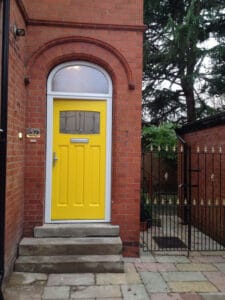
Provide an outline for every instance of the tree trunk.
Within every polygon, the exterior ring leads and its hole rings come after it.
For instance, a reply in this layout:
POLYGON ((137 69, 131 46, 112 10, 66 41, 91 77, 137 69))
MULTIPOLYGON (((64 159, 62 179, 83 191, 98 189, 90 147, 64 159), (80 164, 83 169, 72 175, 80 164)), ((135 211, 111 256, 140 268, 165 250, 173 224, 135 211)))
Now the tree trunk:
POLYGON ((186 99, 187 115, 187 122, 190 123, 196 120, 196 115, 195 102, 193 89, 189 88, 186 88, 186 90, 184 90, 185 95, 186 99))
MULTIPOLYGON (((190 80, 188 80, 188 75, 181 80, 181 84, 184 94, 186 103, 187 113, 187 123, 190 123, 196 120, 196 111, 195 104, 194 91, 193 82, 190 80)), ((191 75, 190 69, 190 64, 188 70, 191 75)), ((192 71, 193 73, 193 68, 192 71)), ((189 77, 191 77, 190 75, 189 77)))

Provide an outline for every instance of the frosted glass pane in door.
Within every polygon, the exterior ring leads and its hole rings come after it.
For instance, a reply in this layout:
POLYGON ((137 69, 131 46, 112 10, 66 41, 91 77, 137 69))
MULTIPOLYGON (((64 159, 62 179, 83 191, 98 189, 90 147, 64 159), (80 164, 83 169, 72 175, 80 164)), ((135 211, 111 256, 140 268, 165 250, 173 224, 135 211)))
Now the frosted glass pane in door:
POLYGON ((52 90, 60 92, 80 93, 84 93, 109 94, 109 86, 108 81, 106 77, 102 72, 95 68, 90 66, 82 65, 72 65, 63 68, 56 72, 52 82, 52 90))
POLYGON ((60 133, 71 134, 99 134, 100 132, 100 112, 84 111, 61 111, 60 114, 60 133))

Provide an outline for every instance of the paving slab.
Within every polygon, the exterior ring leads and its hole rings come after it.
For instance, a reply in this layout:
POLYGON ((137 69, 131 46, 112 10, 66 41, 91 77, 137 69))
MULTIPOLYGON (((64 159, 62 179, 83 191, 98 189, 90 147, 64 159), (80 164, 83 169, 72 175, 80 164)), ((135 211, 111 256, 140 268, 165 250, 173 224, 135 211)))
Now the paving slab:
POLYGON ((215 263, 216 268, 222 272, 225 273, 225 263, 215 263))
POLYGON ((62 285, 65 286, 84 285, 94 285, 95 281, 95 275, 90 273, 84 273, 82 274, 50 274, 48 278, 47 285, 48 286, 58 286, 62 285))
POLYGON ((53 287, 45 287, 44 289, 43 298, 41 299, 46 300, 44 299, 49 300, 54 299, 56 300, 69 299, 70 289, 70 287, 66 286, 58 286, 60 287, 55 286, 53 287))
POLYGON ((193 293, 182 293, 181 295, 180 293, 182 300, 202 300, 202 298, 199 294, 193 293))
MULTIPOLYGON (((96 300, 102 299, 106 300, 105 299, 107 298, 85 298, 85 300, 95 300, 98 299, 96 300)), ((77 299, 81 299, 79 298, 73 298, 76 300, 77 299)), ((112 299, 116 299, 118 298, 114 298, 112 299)), ((54 300, 53 298, 52 300, 54 300)), ((71 298, 70 297, 70 299, 71 299, 71 298)), ((107 299, 108 300, 108 297, 107 299)), ((120 298, 119 297, 119 299, 120 299, 120 298)))
POLYGON ((129 263, 125 263, 124 270, 125 270, 126 282, 128 284, 140 284, 142 283, 141 280, 139 273, 137 273, 137 271, 134 265, 135 264, 129 263))
POLYGON ((198 293, 205 292, 217 292, 217 290, 215 286, 211 283, 207 281, 196 282, 190 281, 192 282, 168 282, 168 285, 174 293, 175 292, 179 293, 186 292, 194 292, 198 293))
POLYGON ((196 252, 196 255, 192 253, 189 259, 182 254, 177 255, 174 253, 171 255, 153 254, 141 256, 140 258, 127 258, 124 265, 125 269, 125 273, 100 273, 56 274, 30 273, 14 272, 8 282, 5 291, 5 300, 66 300, 71 299, 100 300, 151 300, 225 300, 225 256, 217 252, 213 254, 203 254, 196 252))
POLYGON ((161 251, 157 251, 153 252, 155 251, 151 252, 154 254, 152 255, 165 256, 187 256, 188 251, 187 253, 187 251, 171 250, 167 251, 167 250, 162 251, 160 250, 161 251))
MULTIPOLYGON (((96 300, 123 300, 123 298, 96 298, 96 300)), ((86 300, 86 299, 85 298, 85 300, 86 300)))
POLYGON ((154 258, 151 254, 150 256, 145 256, 141 257, 141 262, 157 262, 155 258, 155 256, 154 258))
POLYGON ((216 267, 214 265, 205 263, 186 263, 184 264, 176 264, 176 268, 180 271, 204 271, 217 271, 216 267))
POLYGON ((99 285, 118 285, 125 284, 127 283, 126 279, 126 275, 123 273, 116 273, 118 274, 112 273, 105 273, 103 274, 96 274, 96 284, 99 285))
POLYGON ((149 300, 149 297, 145 289, 144 285, 122 285, 121 290, 122 288, 122 292, 123 298, 125 300, 149 300))
POLYGON ((161 272, 172 271, 176 271, 176 268, 174 264, 170 263, 135 263, 135 265, 138 271, 142 272, 146 271, 155 272, 161 272))
POLYGON ((225 251, 215 251, 217 252, 213 251, 203 251, 199 252, 200 254, 204 256, 204 255, 208 256, 212 255, 213 256, 218 255, 225 256, 225 251))
POLYGON ((159 273, 149 272, 141 272, 140 274, 146 289, 149 294, 153 293, 162 292, 168 292, 170 291, 166 283, 163 279, 161 275, 159 273))
POLYGON ((127 273, 125 274, 126 278, 126 283, 129 284, 141 284, 142 282, 139 274, 138 273, 130 272, 132 273, 127 273))
POLYGON ((185 256, 156 256, 155 258, 158 262, 163 263, 190 263, 190 260, 185 256))
POLYGON ((161 274, 165 281, 185 281, 206 281, 206 277, 200 272, 161 272, 161 274))
POLYGON ((124 269, 125 273, 133 272, 133 273, 137 272, 137 270, 135 266, 135 264, 131 263, 125 263, 124 265, 124 269))
POLYGON ((192 257, 201 256, 203 255, 199 252, 201 251, 191 251, 189 254, 190 259, 192 257))
POLYGON ((84 286, 72 287, 71 290, 71 298, 74 299, 78 299, 97 298, 105 298, 110 297, 114 298, 119 297, 120 299, 121 295, 120 286, 114 285, 115 286, 106 285, 104 286, 84 286))
POLYGON ((208 280, 216 286, 219 291, 225 292, 225 274, 222 272, 204 272, 204 274, 208 280))
POLYGON ((136 263, 141 262, 141 258, 126 257, 123 257, 123 261, 126 263, 136 263))
POLYGON ((153 300, 184 300, 181 297, 181 295, 177 293, 155 293, 157 294, 152 294, 150 299, 153 300))
POLYGON ((194 256, 196 257, 191 257, 190 260, 195 263, 222 263, 224 262, 225 264, 225 258, 221 256, 194 256))
POLYGON ((17 272, 13 272, 7 284, 9 286, 26 285, 28 285, 36 283, 44 283, 46 280, 47 282, 47 275, 42 273, 29 273, 17 272))
POLYGON ((4 293, 4 300, 42 300, 43 289, 45 289, 41 286, 33 286, 27 285, 29 286, 16 286, 7 288, 4 293))
POLYGON ((199 295, 195 293, 156 293, 151 295, 151 300, 202 300, 202 297, 199 295))
POLYGON ((208 294, 202 293, 200 294, 203 300, 224 300, 225 298, 225 293, 210 293, 208 294))
POLYGON ((140 258, 141 262, 156 262, 155 255, 152 254, 152 253, 140 251, 140 258))

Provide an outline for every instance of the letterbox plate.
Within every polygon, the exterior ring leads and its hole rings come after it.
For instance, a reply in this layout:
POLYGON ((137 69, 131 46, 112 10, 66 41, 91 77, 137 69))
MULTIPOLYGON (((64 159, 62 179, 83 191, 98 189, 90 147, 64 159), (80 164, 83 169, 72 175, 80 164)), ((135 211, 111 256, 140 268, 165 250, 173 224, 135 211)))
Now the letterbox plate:
POLYGON ((89 139, 87 138, 71 138, 70 141, 72 143, 82 143, 86 144, 89 143, 89 139))

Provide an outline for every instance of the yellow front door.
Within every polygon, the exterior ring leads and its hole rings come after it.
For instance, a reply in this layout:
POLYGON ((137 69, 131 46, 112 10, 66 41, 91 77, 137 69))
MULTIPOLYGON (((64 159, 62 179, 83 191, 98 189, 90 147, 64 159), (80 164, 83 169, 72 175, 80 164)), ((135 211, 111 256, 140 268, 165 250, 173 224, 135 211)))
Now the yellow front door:
POLYGON ((53 170, 52 177, 52 205, 51 212, 52 220, 104 220, 105 216, 105 184, 106 162, 106 101, 89 100, 69 100, 55 99, 53 113, 53 157, 52 166, 53 170))

